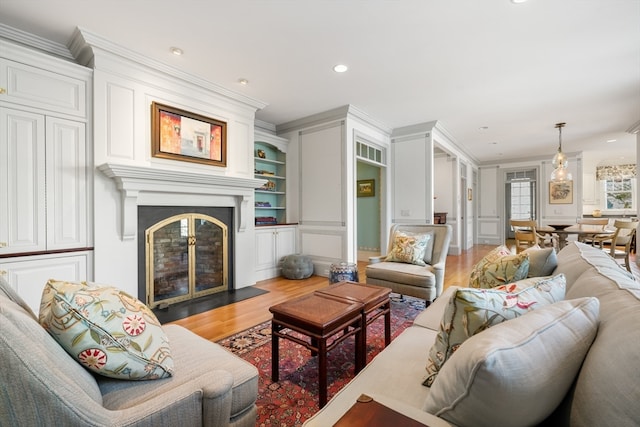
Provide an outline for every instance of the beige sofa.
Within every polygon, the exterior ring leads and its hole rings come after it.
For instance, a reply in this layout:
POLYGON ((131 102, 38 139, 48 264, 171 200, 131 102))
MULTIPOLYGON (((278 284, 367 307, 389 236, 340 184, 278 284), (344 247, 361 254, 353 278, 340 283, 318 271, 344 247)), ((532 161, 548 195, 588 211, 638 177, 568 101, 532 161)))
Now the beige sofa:
MULTIPOLYGON (((481 368, 468 377, 462 368, 447 378, 449 388, 464 386, 470 393, 460 395, 435 415, 424 410, 442 395, 434 397, 436 382, 431 389, 421 385, 429 350, 435 339, 444 308, 447 303, 448 290, 414 320, 414 324, 403 332, 321 410, 304 424, 308 427, 322 427, 333 425, 363 393, 394 409, 432 427, 447 426, 523 426, 532 425, 555 426, 636 426, 640 425, 640 305, 640 284, 603 251, 575 241, 560 251, 554 275, 562 273, 566 279, 566 295, 564 300, 532 311, 519 317, 491 327, 464 342, 443 367, 439 375, 443 375, 447 365, 471 356, 490 337, 499 337, 503 331, 511 332, 534 327, 532 338, 522 341, 522 347, 527 350, 518 357, 499 361, 510 370, 532 363, 534 368, 526 374, 538 385, 519 384, 517 375, 498 385, 492 384, 483 391, 481 368), (591 313, 592 331, 591 335, 576 338, 575 344, 566 340, 550 344, 540 338, 552 327, 536 325, 540 318, 562 308, 558 313, 573 312, 576 306, 584 309, 581 313, 591 313), (573 361, 574 372, 561 366, 583 351, 587 355, 573 361), (465 414, 470 407, 474 411, 465 414), (468 404, 472 399, 475 406, 468 404)), ((578 328, 569 323, 570 316, 557 314, 557 319, 548 322, 570 334, 578 328)), ((480 356, 493 362, 498 352, 480 356)))
POLYGON ((179 326, 171 325, 163 327, 171 345, 171 352, 174 362, 174 372, 172 378, 143 381, 132 381, 112 379, 92 374, 73 359, 40 325, 31 310, 0 275, 0 385, 0 426, 178 426, 182 427, 193 426, 254 426, 257 412, 255 403, 258 389, 258 372, 256 368, 218 345, 202 338, 179 326))

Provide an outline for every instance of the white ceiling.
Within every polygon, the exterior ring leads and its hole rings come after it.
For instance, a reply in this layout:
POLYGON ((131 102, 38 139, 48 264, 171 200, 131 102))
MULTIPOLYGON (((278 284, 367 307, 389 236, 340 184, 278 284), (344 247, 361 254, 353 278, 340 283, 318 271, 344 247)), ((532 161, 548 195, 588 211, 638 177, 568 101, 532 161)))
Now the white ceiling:
POLYGON ((599 150, 604 158, 626 156, 635 163, 636 137, 625 131, 640 120, 640 0, 531 0, 519 5, 507 0, 71 0, 0 0, 0 23, 67 45, 75 28, 80 27, 130 49, 269 104, 256 117, 276 125, 351 103, 390 128, 438 120, 477 162, 553 155, 558 143, 557 122, 567 122, 562 134, 564 152, 599 150), (335 74, 331 67, 338 63, 348 64, 348 73, 335 74), (178 58, 168 51, 171 46, 183 48, 185 54, 178 58), (240 77, 250 80, 246 87, 238 83, 240 77))

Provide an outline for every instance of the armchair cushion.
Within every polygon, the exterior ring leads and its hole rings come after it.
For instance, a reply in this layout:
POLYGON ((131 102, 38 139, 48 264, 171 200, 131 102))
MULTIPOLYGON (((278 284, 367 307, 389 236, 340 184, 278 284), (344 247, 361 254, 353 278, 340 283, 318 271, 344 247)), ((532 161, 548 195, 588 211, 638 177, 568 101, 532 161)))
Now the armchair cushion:
POLYGON ((556 253, 554 247, 547 248, 533 247, 522 251, 529 256, 529 264, 528 277, 542 277, 551 275, 557 266, 558 262, 556 253))
POLYGON ((537 425, 549 416, 561 402, 571 386, 598 331, 599 301, 595 296, 577 299, 558 302, 528 313, 518 318, 499 324, 467 340, 445 365, 433 384, 424 404, 424 410, 457 425, 490 426, 514 426, 537 425))
POLYGON ((450 297, 442 318, 438 334, 434 343, 430 350, 426 368, 428 375, 423 384, 430 387, 445 363, 464 342, 471 337, 495 325, 507 320, 516 318, 529 311, 564 299, 566 286, 565 276, 560 274, 552 278, 543 279, 537 278, 524 280, 514 283, 489 289, 460 288, 450 297))
POLYGON ((431 261, 433 249, 433 232, 421 233, 399 232, 395 234, 392 248, 386 258, 386 261, 393 262, 402 262, 424 266, 431 261))
POLYGON ((497 247, 490 252, 474 266, 471 272, 469 286, 476 288, 491 288, 500 285, 509 283, 527 278, 529 267, 529 257, 527 253, 512 254, 506 246, 502 245, 497 247))
POLYGON ((171 376, 173 365, 168 339, 155 315, 148 307, 135 298, 116 288, 99 286, 94 284, 49 280, 43 291, 39 319, 41 324, 67 352, 85 367, 95 373, 114 378, 132 380, 145 380, 163 378, 171 376))

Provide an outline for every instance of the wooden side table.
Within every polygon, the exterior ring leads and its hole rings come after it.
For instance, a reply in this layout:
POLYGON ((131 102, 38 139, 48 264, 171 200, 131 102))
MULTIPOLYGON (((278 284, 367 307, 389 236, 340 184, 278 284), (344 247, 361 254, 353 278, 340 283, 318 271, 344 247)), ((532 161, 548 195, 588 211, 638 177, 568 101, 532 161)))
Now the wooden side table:
POLYGON ((344 281, 316 291, 315 293, 321 295, 327 295, 354 301, 362 303, 363 307, 361 312, 363 328, 362 335, 362 347, 360 368, 363 368, 367 362, 367 326, 380 317, 384 315, 385 331, 385 346, 389 345, 391 338, 390 321, 391 315, 390 298, 391 289, 382 287, 347 281, 344 281))
POLYGON ((279 382, 279 338, 287 339, 302 345, 318 355, 319 383, 319 405, 321 409, 327 402, 327 353, 340 343, 351 336, 355 336, 355 368, 357 373, 362 367, 362 337, 363 323, 361 315, 363 304, 357 301, 345 299, 314 293, 286 301, 273 306, 269 310, 273 314, 272 325, 272 381, 279 382), (295 331, 309 338, 309 340, 302 339, 288 332, 295 331))

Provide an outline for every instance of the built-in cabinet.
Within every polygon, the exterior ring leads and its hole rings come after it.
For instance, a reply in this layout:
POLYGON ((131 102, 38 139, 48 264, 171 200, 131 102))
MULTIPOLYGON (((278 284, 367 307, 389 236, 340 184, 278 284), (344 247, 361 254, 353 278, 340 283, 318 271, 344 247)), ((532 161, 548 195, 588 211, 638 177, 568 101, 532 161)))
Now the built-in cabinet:
POLYGON ((289 226, 279 226, 257 227, 255 232, 256 238, 256 262, 257 280, 264 280, 279 275, 279 263, 283 256, 292 254, 296 252, 296 225, 289 226))
POLYGON ((87 149, 88 124, 87 99, 91 82, 91 70, 2 41, 0 45, 0 114, 0 242, 0 272, 6 274, 10 284, 22 293, 25 300, 32 298, 31 291, 40 296, 44 282, 34 282, 39 289, 32 290, 25 284, 37 277, 56 278, 68 280, 85 280, 90 273, 87 250, 91 245, 91 216, 89 206, 90 194, 90 156, 87 149), (68 256, 68 251, 84 253, 68 256), (43 272, 44 265, 51 273, 43 272))

